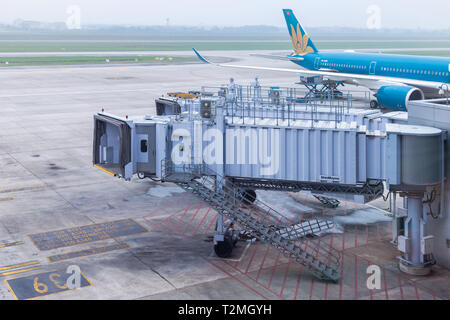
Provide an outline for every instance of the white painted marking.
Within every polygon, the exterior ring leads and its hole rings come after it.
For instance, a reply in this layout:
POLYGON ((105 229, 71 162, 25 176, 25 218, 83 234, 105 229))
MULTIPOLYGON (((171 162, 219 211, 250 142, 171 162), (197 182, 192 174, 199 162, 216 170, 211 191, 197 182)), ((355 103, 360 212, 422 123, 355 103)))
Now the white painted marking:
POLYGON ((15 95, 0 95, 0 98, 23 97, 34 96, 43 96, 64 95, 74 95, 95 94, 115 93, 126 92, 131 92, 150 91, 154 89, 147 88, 143 89, 136 89, 118 90, 96 91, 84 91, 64 92, 60 92, 38 93, 34 93, 15 95))
POLYGON ((148 190, 147 195, 149 195, 160 198, 163 198, 171 196, 174 193, 180 193, 185 192, 184 190, 178 187, 167 187, 158 185, 158 186, 153 187, 148 190))

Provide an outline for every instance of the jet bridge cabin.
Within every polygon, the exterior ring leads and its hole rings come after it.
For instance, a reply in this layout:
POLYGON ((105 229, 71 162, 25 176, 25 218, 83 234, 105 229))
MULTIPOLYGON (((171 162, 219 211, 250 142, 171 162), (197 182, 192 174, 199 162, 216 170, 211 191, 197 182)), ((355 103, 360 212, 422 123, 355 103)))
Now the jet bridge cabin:
POLYGON ((110 116, 106 114, 99 114, 94 116, 93 162, 95 166, 112 175, 127 178, 138 172, 145 177, 151 177, 155 175, 156 171, 156 122, 147 122, 143 125, 137 126, 131 121, 110 116))

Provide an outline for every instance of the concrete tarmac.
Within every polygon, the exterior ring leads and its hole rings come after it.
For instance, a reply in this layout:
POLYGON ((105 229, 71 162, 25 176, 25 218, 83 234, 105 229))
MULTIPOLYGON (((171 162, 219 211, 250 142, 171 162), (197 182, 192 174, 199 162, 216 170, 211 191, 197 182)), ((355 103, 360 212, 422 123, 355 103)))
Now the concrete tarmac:
MULTIPOLYGON (((341 281, 337 284, 318 281, 309 273, 261 243, 240 242, 230 259, 219 259, 213 255, 211 238, 217 214, 203 203, 174 185, 136 179, 127 182, 112 177, 92 167, 92 143, 93 115, 103 108, 107 113, 122 115, 155 114, 154 99, 168 92, 199 89, 203 85, 224 85, 232 76, 239 84, 249 84, 257 75, 263 85, 293 86, 298 79, 295 75, 276 72, 221 69, 203 63, 171 66, 108 66, 7 68, 0 71, 0 299, 300 299, 449 299, 450 271, 434 265, 432 275, 424 278, 407 276, 398 270, 396 257, 398 253, 391 243, 391 222, 384 212, 368 206, 343 202, 338 209, 325 209, 315 198, 300 194, 289 195, 273 192, 265 193, 264 198, 276 205, 289 196, 299 203, 299 209, 304 215, 351 216, 367 212, 371 219, 343 223, 341 229, 320 239, 342 252, 341 281), (380 265, 382 272, 381 289, 367 288, 367 267, 372 264, 380 265), (84 278, 82 288, 70 291, 64 284, 70 274, 70 266, 78 267, 84 278)), ((250 57, 244 52, 207 52, 206 56, 229 57, 243 64, 295 67, 290 63, 250 57)), ((379 200, 370 204, 381 209, 387 209, 387 203, 379 200)))

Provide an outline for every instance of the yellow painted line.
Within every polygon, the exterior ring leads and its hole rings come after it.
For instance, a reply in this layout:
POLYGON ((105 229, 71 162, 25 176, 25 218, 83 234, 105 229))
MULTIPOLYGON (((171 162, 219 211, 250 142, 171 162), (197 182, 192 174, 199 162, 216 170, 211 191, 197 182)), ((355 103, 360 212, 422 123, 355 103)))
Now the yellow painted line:
POLYGON ((26 269, 22 269, 14 271, 4 272, 5 273, 0 273, 0 276, 4 276, 20 273, 34 270, 42 268, 42 266, 36 266, 38 267, 34 267, 26 269))
POLYGON ((94 164, 94 167, 110 175, 115 177, 116 175, 115 173, 108 170, 98 165, 94 164))
POLYGON ((11 243, 2 244, 1 243, 0 248, 12 246, 24 244, 24 242, 13 242, 11 243))
POLYGON ((38 261, 31 261, 23 263, 19 264, 13 265, 8 266, 0 267, 0 270, 5 270, 21 267, 37 264, 40 262, 38 261))
POLYGON ((38 73, 42 73, 47 71, 41 70, 34 70, 31 72, 38 73))
POLYGON ((16 300, 20 300, 18 298, 10 286, 7 280, 5 280, 6 286, 7 284, 8 289, 16 300))
POLYGON ((0 194, 5 193, 10 193, 14 192, 27 191, 40 189, 47 188, 47 185, 37 185, 35 186, 25 186, 21 187, 9 188, 0 189, 0 194))

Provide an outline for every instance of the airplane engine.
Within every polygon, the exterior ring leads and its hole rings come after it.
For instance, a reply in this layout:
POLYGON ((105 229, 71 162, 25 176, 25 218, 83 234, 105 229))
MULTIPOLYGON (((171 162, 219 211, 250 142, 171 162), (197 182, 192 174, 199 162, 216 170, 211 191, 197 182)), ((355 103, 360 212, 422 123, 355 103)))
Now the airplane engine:
POLYGON ((407 111, 409 101, 418 100, 424 100, 424 95, 423 91, 417 88, 409 86, 382 86, 378 91, 376 96, 379 104, 383 107, 399 111, 407 111))

